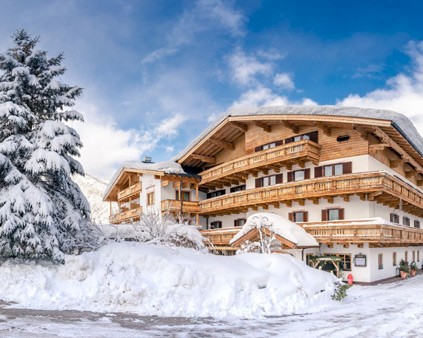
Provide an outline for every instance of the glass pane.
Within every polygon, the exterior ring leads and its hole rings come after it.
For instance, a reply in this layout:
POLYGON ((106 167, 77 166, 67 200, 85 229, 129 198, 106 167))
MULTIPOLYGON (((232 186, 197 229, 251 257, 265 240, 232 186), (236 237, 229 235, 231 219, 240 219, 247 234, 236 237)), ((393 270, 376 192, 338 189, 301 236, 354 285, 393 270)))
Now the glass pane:
POLYGON ((336 164, 334 168, 335 170, 335 175, 342 175, 343 173, 343 165, 341 164, 336 164))
POLYGON ((296 136, 293 138, 294 142, 300 141, 302 138, 301 136, 296 136))
POLYGON ((339 210, 337 209, 332 209, 328 210, 328 218, 330 221, 333 220, 339 220, 339 210))
POLYGON ((294 181, 298 181, 306 179, 305 178, 305 174, 303 170, 299 170, 301 171, 295 171, 294 174, 294 181))
POLYGON ((332 166, 325 166, 324 169, 324 176, 332 176, 332 166))
POLYGON ((295 212, 294 215, 294 221, 297 222, 304 222, 304 213, 302 212, 295 212))
POLYGON ((306 134, 302 136, 302 139, 305 140, 309 140, 310 138, 309 134, 306 134))
POLYGON ((276 176, 270 176, 270 185, 275 185, 276 183, 276 176))

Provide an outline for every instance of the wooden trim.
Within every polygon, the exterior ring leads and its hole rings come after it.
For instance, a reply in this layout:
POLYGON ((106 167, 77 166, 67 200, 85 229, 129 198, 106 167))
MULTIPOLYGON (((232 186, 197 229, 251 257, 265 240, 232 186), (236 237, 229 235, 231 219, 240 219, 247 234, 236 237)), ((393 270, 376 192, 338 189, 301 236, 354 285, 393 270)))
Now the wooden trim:
POLYGON ((191 154, 191 157, 195 159, 197 159, 203 162, 208 163, 215 164, 216 162, 216 158, 212 156, 209 156, 197 154, 191 154))
POLYGON ((209 142, 221 148, 225 149, 234 150, 235 148, 234 144, 231 142, 229 142, 221 140, 211 138, 207 140, 209 141, 209 142))

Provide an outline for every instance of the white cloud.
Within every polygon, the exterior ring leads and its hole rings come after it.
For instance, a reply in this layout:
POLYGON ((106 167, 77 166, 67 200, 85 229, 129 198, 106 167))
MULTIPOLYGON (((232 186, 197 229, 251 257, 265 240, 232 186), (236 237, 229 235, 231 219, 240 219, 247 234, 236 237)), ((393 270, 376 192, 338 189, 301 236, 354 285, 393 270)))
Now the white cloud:
POLYGON ((270 75, 273 69, 272 64, 268 62, 261 62, 254 56, 250 55, 246 55, 244 51, 240 48, 237 48, 233 54, 229 56, 228 60, 231 71, 233 78, 237 83, 243 85, 247 85, 256 84, 256 75, 270 75))
POLYGON ((273 93, 271 89, 261 86, 255 88, 247 91, 241 94, 240 98, 233 103, 232 107, 244 106, 255 107, 265 105, 270 105, 272 106, 279 105, 283 106, 289 104, 288 98, 281 96, 276 95, 278 94, 273 93))
POLYGON ((291 78, 290 74, 286 73, 279 73, 275 75, 273 83, 277 86, 278 86, 285 89, 291 90, 295 88, 295 85, 292 79, 291 78))
POLYGON ((350 95, 337 103, 338 105, 347 106, 365 107, 372 108, 393 110, 408 116, 414 123, 421 134, 423 134, 423 120, 422 116, 423 110, 423 41, 419 42, 410 42, 408 46, 407 53, 411 58, 413 63, 412 72, 409 74, 401 73, 388 80, 385 88, 375 90, 362 96, 354 94, 350 95))

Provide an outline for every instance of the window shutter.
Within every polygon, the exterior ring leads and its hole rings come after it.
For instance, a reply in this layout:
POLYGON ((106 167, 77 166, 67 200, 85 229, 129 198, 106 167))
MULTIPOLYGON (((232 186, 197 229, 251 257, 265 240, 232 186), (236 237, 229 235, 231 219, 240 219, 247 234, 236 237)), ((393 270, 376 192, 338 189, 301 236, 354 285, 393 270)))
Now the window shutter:
POLYGON ((315 167, 314 174, 315 178, 318 178, 323 176, 323 167, 321 166, 317 167, 315 167))
POLYGON ((318 143, 318 133, 319 132, 315 131, 313 132, 312 132, 309 134, 310 138, 310 140, 316 143, 318 143))
POLYGON ((304 212, 304 217, 303 215, 304 222, 308 222, 308 212, 304 212))
POLYGON ((342 208, 343 209, 339 209, 339 219, 342 220, 344 219, 344 209, 342 208))
POLYGON ((275 145, 278 146, 283 145, 283 141, 281 140, 279 140, 275 142, 275 145))
POLYGON ((281 184, 283 180, 282 174, 277 174, 276 177, 276 184, 281 184))
POLYGON ((295 138, 292 137, 285 139, 285 144, 292 143, 294 139, 295 138))
POLYGON ((288 217, 291 222, 294 222, 294 216, 292 212, 288 214, 288 217))
POLYGON ((309 179, 310 177, 310 169, 308 168, 309 169, 305 169, 304 172, 304 177, 305 179, 309 179))
POLYGON ((294 172, 288 172, 287 177, 288 182, 292 182, 294 179, 294 172))
POLYGON ((322 221, 327 221, 327 217, 328 215, 327 210, 322 210, 322 221))
POLYGON ((258 188, 262 187, 262 178, 257 178, 255 181, 255 187, 258 188))
POLYGON ((255 152, 261 151, 262 150, 262 146, 259 146, 255 147, 255 152))
POLYGON ((347 163, 343 163, 343 174, 348 174, 352 173, 352 162, 345 162, 347 163))

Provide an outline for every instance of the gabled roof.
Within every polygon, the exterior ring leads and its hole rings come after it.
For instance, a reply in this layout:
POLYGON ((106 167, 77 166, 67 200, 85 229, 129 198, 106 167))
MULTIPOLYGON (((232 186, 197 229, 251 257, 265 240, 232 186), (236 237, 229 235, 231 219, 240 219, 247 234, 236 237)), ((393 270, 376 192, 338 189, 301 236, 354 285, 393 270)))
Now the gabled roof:
POLYGON ((237 122, 250 123, 257 121, 266 121, 266 123, 276 123, 282 121, 300 121, 344 123, 354 125, 364 125, 370 127, 378 126, 382 128, 388 135, 392 137, 421 163, 423 163, 423 139, 415 127, 407 117, 401 114, 387 110, 334 106, 265 106, 251 109, 247 107, 230 109, 208 127, 181 152, 173 159, 179 163, 189 166, 201 166, 201 159, 194 160, 193 156, 214 156, 222 149, 216 146, 216 140, 227 142, 232 142, 244 133, 237 122))

